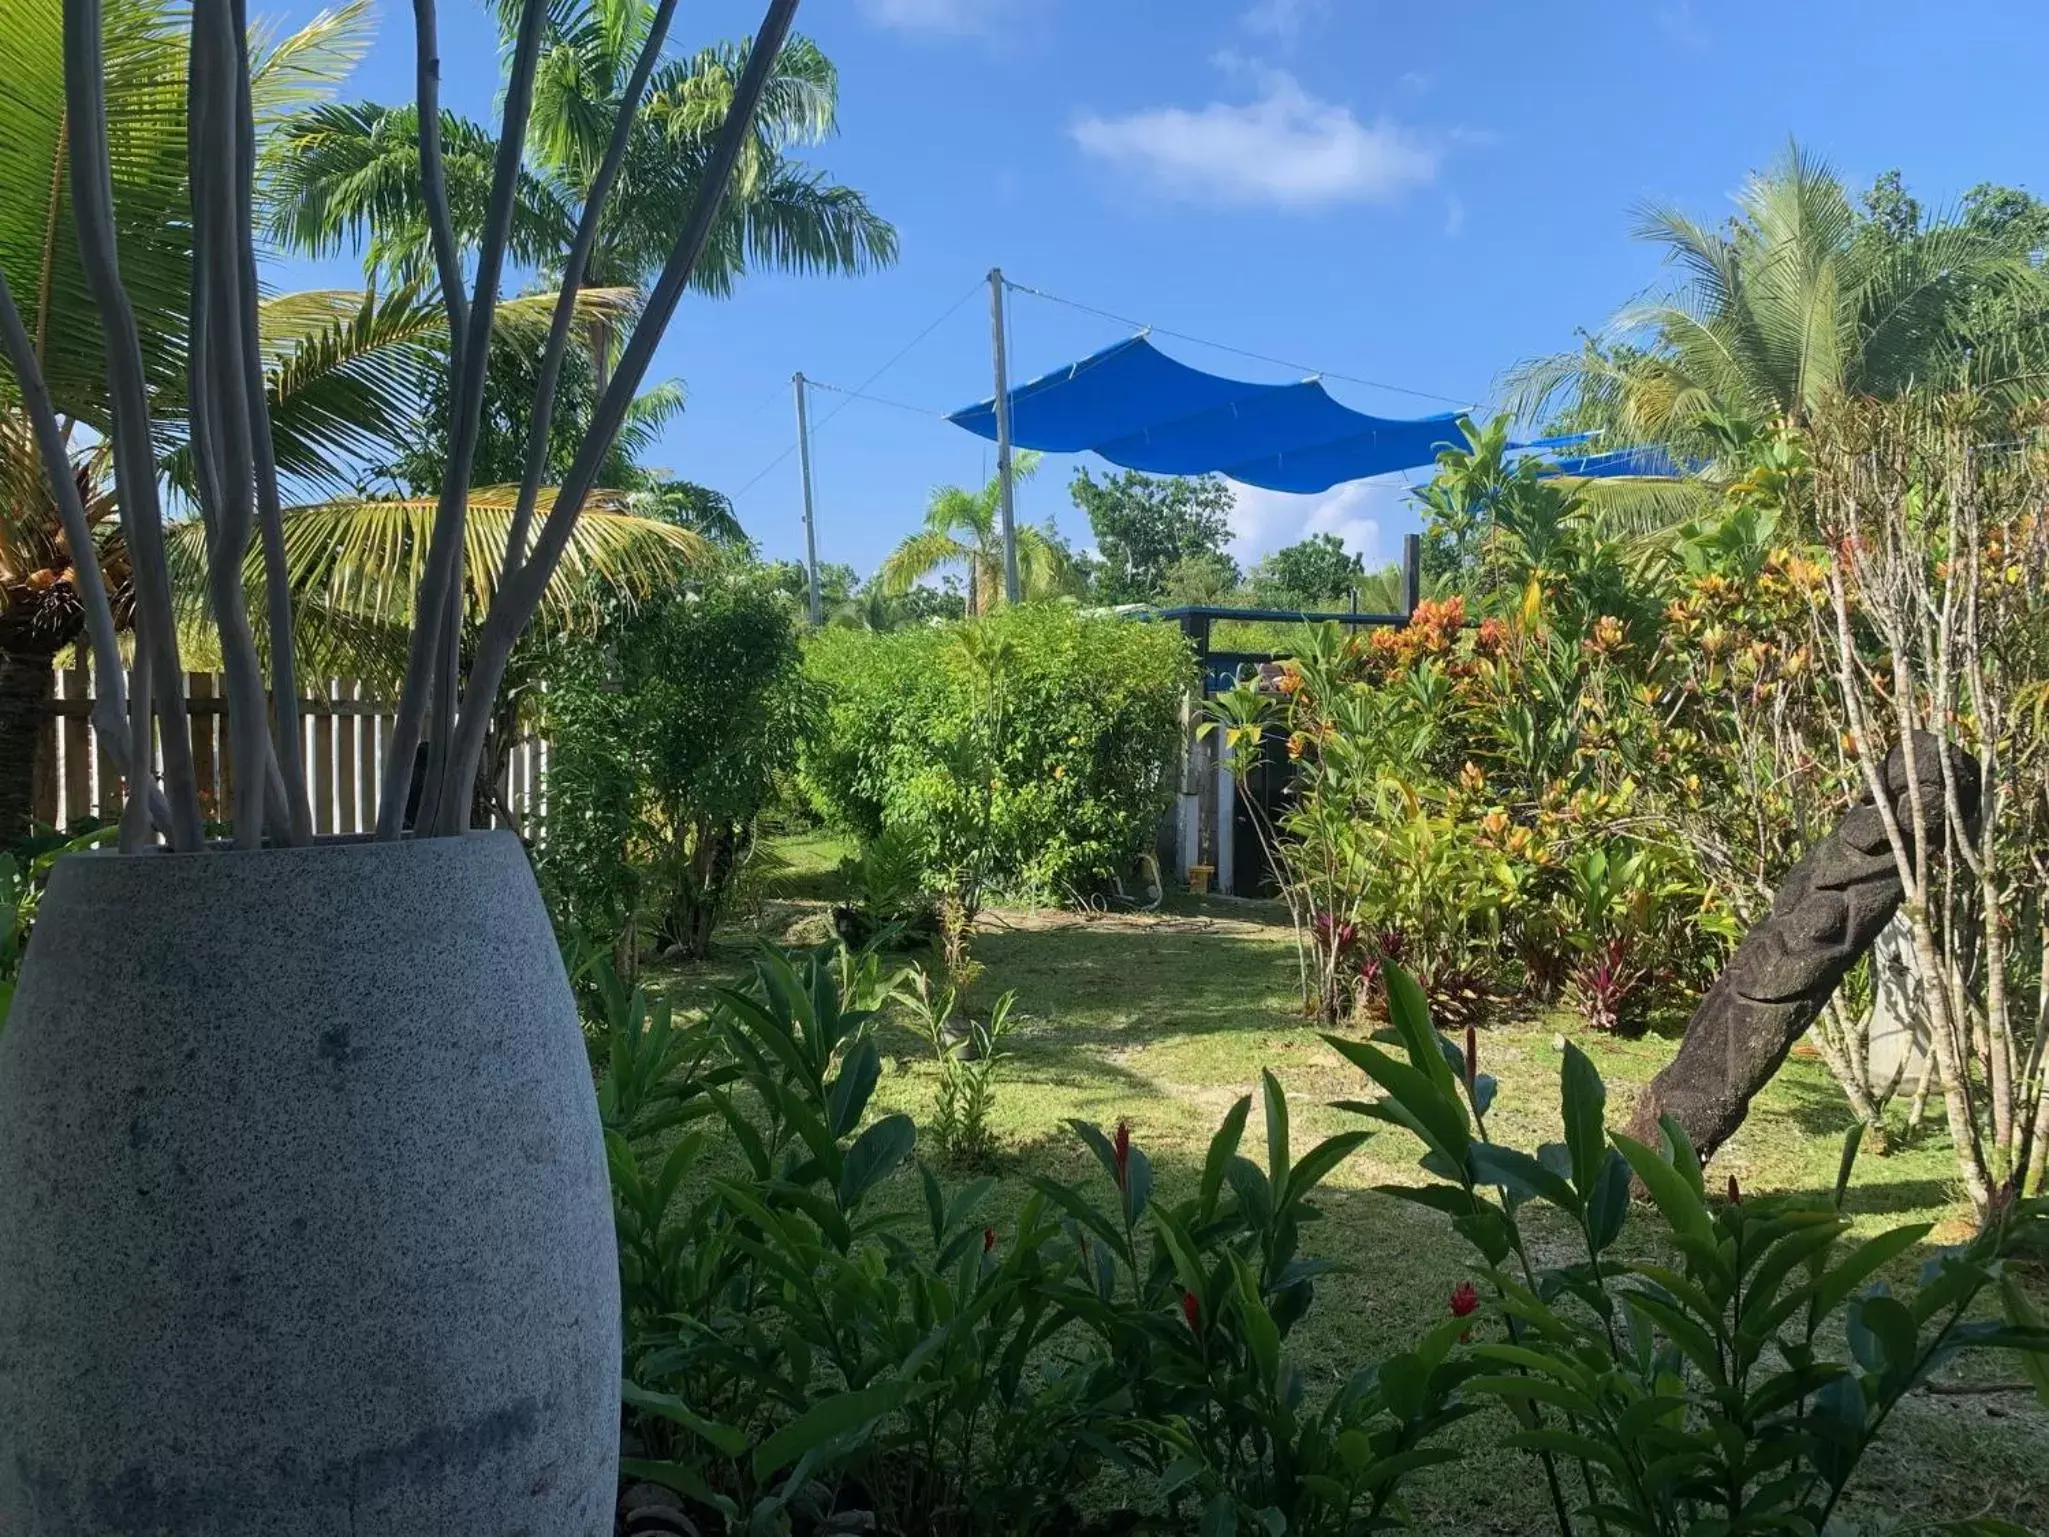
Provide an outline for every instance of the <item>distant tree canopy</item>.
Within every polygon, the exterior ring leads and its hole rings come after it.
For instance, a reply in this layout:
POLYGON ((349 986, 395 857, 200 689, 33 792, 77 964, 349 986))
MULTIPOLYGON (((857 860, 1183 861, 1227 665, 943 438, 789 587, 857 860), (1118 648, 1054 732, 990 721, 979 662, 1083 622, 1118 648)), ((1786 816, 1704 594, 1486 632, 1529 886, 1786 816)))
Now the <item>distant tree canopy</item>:
POLYGON ((1305 606, 1336 602, 1346 597, 1364 575, 1363 560, 1346 549, 1341 537, 1324 531, 1267 554, 1253 571, 1253 586, 1262 598, 1279 606, 1291 601, 1305 606))
POLYGON ((1093 596, 1104 604, 1161 601, 1169 596, 1170 576, 1190 559, 1207 560, 1200 569, 1208 586, 1228 567, 1226 588, 1237 585, 1237 566, 1222 552, 1231 532, 1229 516, 1236 494, 1220 476, 1160 477, 1127 470, 1099 481, 1085 468, 1077 471, 1069 487, 1073 502, 1088 518, 1101 563, 1094 573, 1093 596))

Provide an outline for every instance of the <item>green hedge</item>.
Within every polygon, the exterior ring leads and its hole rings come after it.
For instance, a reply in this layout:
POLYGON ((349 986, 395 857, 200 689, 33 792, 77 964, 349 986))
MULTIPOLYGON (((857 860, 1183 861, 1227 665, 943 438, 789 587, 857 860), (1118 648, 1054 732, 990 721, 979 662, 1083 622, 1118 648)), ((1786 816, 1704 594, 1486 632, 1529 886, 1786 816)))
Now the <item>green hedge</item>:
MULTIPOLYGON (((991 817, 992 879, 999 887, 1053 898, 1093 890, 1152 845, 1156 824, 1175 796, 1183 694, 1193 679, 1193 657, 1179 631, 1164 624, 1082 616, 1069 604, 1024 605, 972 623, 1004 654, 1000 670, 1003 721, 991 817)), ((806 644, 805 669, 823 700, 818 724, 803 752, 802 783, 818 813, 866 841, 889 829, 916 851, 930 880, 941 883, 961 859, 961 826, 977 822, 978 787, 967 769, 978 760, 986 718, 963 640, 964 623, 876 634, 847 630, 819 631, 806 644)))

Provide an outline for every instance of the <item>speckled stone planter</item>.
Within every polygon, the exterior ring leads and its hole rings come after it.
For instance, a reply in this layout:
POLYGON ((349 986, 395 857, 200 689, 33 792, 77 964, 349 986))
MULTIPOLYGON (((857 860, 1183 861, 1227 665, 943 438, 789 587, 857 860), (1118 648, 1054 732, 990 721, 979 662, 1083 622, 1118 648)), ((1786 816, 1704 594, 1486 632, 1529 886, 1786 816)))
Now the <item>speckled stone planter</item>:
POLYGON ((191 856, 86 854, 60 862, 43 904, 0 1049, 0 1531, 11 1537, 593 1537, 610 1532, 617 1456, 619 1349, 616 1258, 600 1131, 573 1003, 524 851, 509 833, 449 840, 191 856))

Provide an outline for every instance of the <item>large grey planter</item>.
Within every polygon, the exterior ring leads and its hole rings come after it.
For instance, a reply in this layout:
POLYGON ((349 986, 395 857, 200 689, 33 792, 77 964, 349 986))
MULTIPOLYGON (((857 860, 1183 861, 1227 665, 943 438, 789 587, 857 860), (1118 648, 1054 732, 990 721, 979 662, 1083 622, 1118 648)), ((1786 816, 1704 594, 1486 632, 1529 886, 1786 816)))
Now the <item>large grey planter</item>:
POLYGON ((47 891, 0 1049, 0 1531, 11 1537, 517 1537, 590 1537, 610 1532, 617 1459, 619 1345, 616 1258, 600 1131, 573 1003, 524 853, 509 833, 450 840, 200 855, 78 856, 61 862, 47 891))

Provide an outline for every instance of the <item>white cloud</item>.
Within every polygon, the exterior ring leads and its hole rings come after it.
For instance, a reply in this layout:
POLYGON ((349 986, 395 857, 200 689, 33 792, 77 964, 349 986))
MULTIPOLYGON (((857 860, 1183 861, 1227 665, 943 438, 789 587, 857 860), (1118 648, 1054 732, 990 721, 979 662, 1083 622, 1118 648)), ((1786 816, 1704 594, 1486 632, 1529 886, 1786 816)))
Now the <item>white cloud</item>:
POLYGON ((1465 225, 1466 211, 1462 200, 1454 195, 1449 198, 1447 202, 1444 232, 1448 238, 1456 238, 1462 231, 1465 225))
POLYGON ((1269 552, 1319 533, 1333 533, 1372 570, 1399 558, 1399 543, 1383 531, 1393 524, 1413 522, 1413 514, 1404 509, 1410 487, 1398 478, 1347 482, 1322 493, 1294 494, 1238 485, 1231 519, 1230 553, 1247 567, 1269 552))
POLYGON ((960 35, 977 34, 991 29, 1005 0, 859 0, 859 9, 874 23, 899 30, 960 35))
POLYGON ((1384 201, 1435 178, 1440 153, 1408 130, 1384 118, 1369 125, 1344 106, 1314 97, 1285 71, 1259 70, 1263 94, 1248 104, 1213 102, 1199 108, 1157 107, 1118 117, 1085 116, 1071 130, 1085 152, 1143 176, 1169 195, 1234 205, 1270 204, 1298 210, 1348 201, 1384 201))

